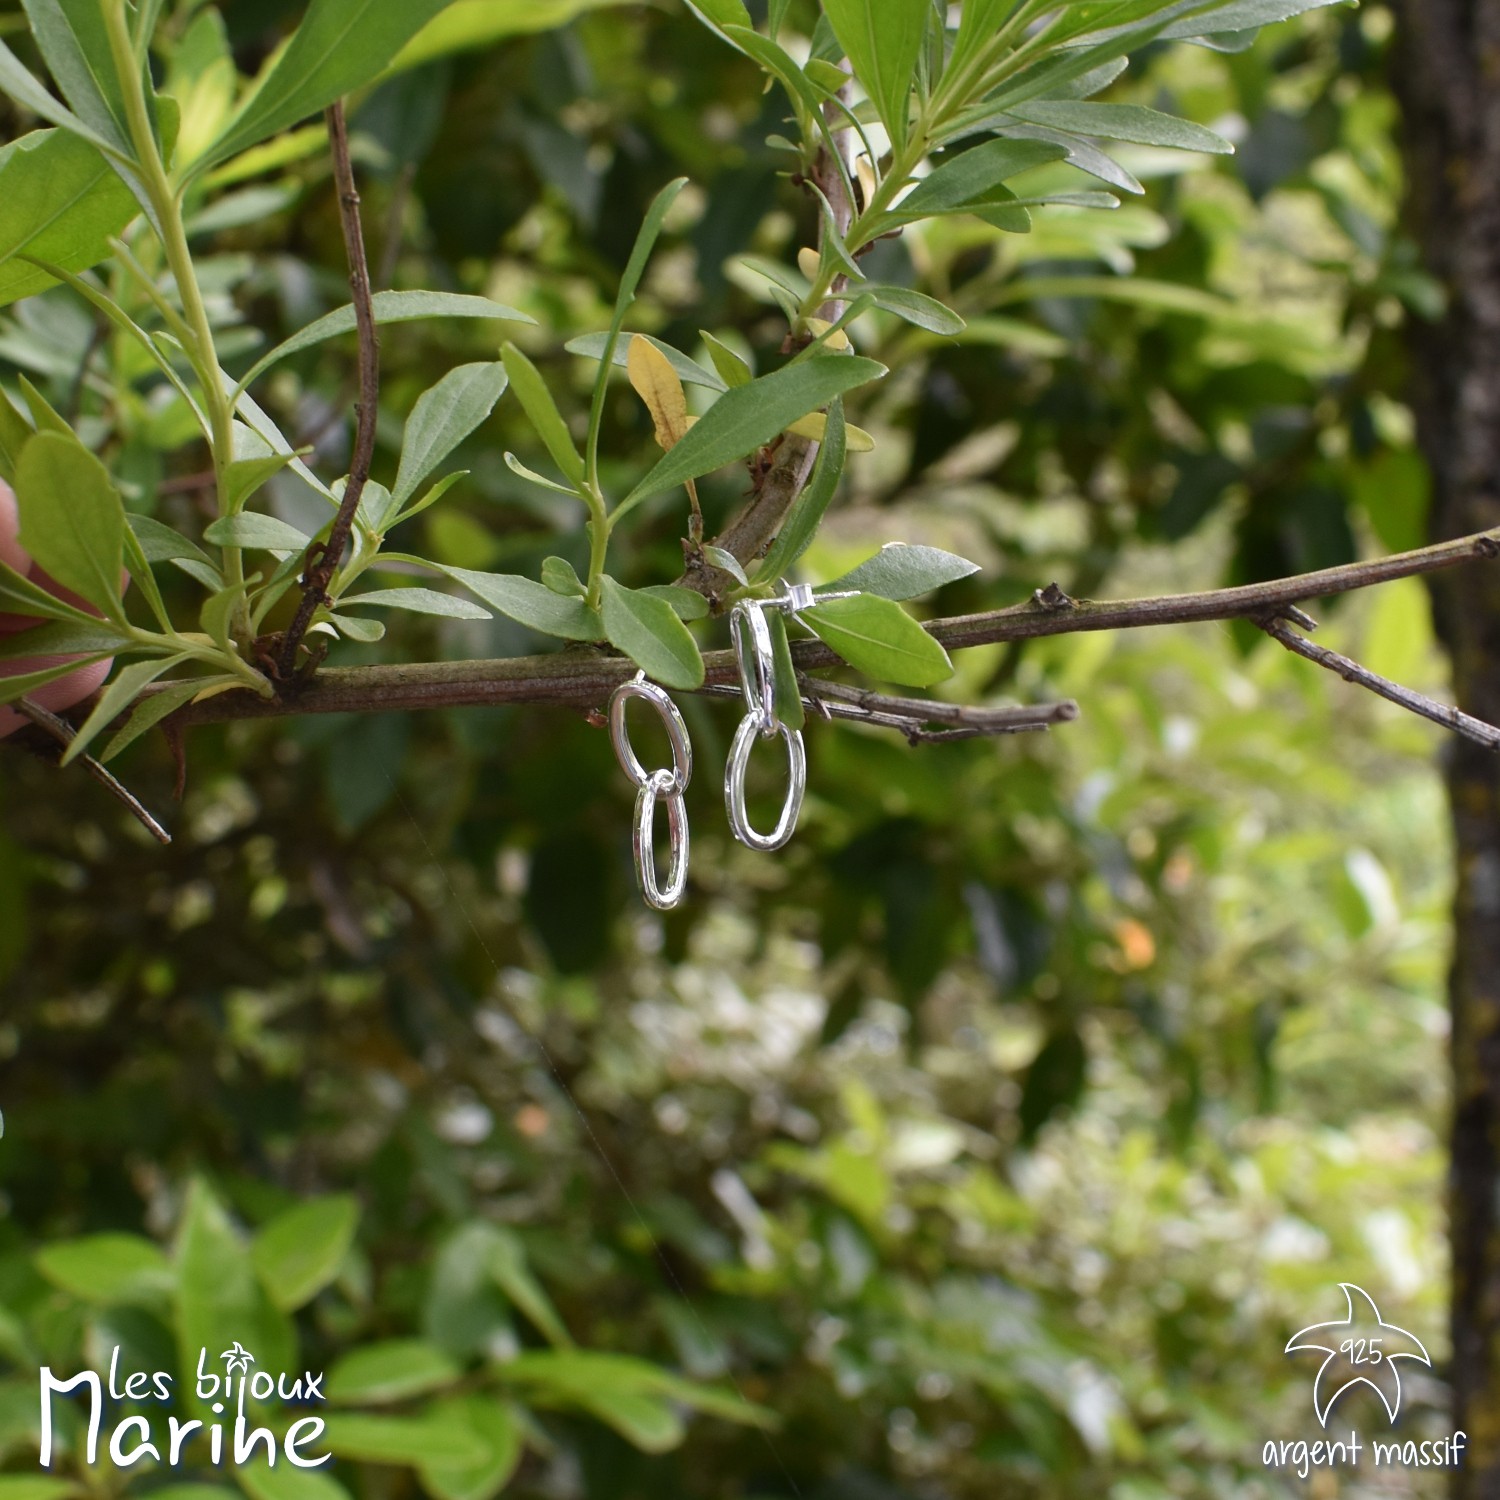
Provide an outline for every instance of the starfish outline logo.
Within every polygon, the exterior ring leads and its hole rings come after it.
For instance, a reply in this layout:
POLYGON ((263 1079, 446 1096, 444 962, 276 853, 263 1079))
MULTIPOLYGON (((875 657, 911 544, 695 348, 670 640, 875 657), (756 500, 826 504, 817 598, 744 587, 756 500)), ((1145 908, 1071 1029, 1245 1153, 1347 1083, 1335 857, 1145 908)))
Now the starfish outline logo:
POLYGON ((253 1355, 236 1339, 232 1348, 223 1352, 220 1357, 225 1364, 227 1374, 232 1375, 236 1370, 247 1371, 250 1364, 255 1362, 253 1355))
MULTIPOLYGON (((1384 1320, 1369 1294, 1353 1283, 1339 1283, 1346 1297, 1347 1313, 1345 1319, 1312 1325, 1296 1333, 1286 1346, 1285 1353, 1308 1351, 1326 1355, 1314 1381, 1314 1410, 1321 1426, 1326 1429, 1330 1412, 1338 1398, 1357 1385, 1367 1385, 1378 1394, 1393 1426, 1401 1407, 1402 1387, 1396 1361, 1404 1358, 1417 1360, 1431 1368, 1431 1361, 1423 1344, 1410 1332, 1384 1320), (1376 1372, 1347 1376, 1323 1397, 1324 1378, 1342 1355, 1348 1367, 1376 1372), (1374 1339, 1353 1338, 1353 1328, 1367 1325, 1366 1313, 1382 1332, 1374 1339), (1384 1346, 1394 1339, 1406 1340, 1413 1347, 1392 1352, 1384 1346), (1334 1330, 1350 1330, 1350 1336, 1340 1341, 1334 1330), (1356 1320, 1356 1296, 1360 1301, 1356 1320)), ((1331 1385, 1343 1371, 1338 1371, 1330 1379, 1331 1385)))

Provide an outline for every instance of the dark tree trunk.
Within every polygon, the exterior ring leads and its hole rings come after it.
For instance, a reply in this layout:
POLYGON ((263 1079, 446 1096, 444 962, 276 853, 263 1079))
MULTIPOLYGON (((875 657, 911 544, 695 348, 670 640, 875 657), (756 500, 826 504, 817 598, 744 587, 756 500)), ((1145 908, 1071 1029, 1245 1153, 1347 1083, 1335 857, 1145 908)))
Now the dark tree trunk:
MULTIPOLYGON (((1450 299, 1447 316, 1438 324, 1414 325, 1411 342, 1419 440, 1433 471, 1433 539, 1500 526, 1500 0, 1397 0, 1401 31, 1394 53, 1393 81, 1403 107, 1410 221, 1430 270, 1443 281, 1450 299)), ((1469 1435, 1469 1463, 1455 1478, 1454 1494, 1465 1500, 1500 1500, 1500 761, 1467 741, 1451 741, 1446 769, 1457 854, 1456 933, 1450 984, 1454 1099, 1449 1207, 1453 1263, 1452 1368, 1455 1425, 1469 1435)), ((1438 628, 1451 654, 1457 697, 1471 714, 1500 723, 1500 568, 1482 565, 1453 570, 1434 586, 1438 628)))

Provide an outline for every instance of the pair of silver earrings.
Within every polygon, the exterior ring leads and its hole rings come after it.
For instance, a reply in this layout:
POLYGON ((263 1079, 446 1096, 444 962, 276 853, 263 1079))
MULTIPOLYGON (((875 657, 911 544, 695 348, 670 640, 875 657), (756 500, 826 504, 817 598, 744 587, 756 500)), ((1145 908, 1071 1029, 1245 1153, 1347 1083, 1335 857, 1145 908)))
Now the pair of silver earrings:
MULTIPOLYGON (((772 638, 766 615, 772 608, 790 614, 843 594, 814 595, 809 585, 783 585, 785 593, 770 600, 744 600, 733 607, 730 623, 745 713, 734 737, 725 772, 725 806, 731 829, 738 841, 763 853, 779 849, 791 840, 806 790, 806 754, 801 733, 778 715, 772 638), (771 833, 763 834, 751 827, 746 806, 746 776, 755 740, 779 737, 786 742, 789 770, 787 791, 778 821, 771 833)), ((633 827, 633 847, 639 885, 645 901, 657 910, 670 910, 679 903, 686 887, 689 850, 689 832, 684 797, 692 772, 692 753, 686 725, 669 693, 640 674, 616 687, 608 706, 611 741, 619 763, 638 790, 633 827), (632 697, 651 703, 664 724, 672 748, 673 766, 647 771, 631 747, 625 713, 632 697), (653 840, 657 803, 665 802, 671 858, 666 885, 658 883, 653 840)))

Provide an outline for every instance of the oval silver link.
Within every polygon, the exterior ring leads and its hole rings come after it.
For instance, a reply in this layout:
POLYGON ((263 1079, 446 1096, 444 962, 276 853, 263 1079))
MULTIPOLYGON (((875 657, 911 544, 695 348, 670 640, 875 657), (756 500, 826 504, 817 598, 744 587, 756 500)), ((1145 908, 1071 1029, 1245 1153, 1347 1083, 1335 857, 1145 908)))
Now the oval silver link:
POLYGON ((673 771, 662 768, 652 773, 641 786, 636 801, 633 844, 639 886, 646 903, 657 910, 670 910, 679 903, 685 890, 689 851, 689 833, 685 803, 673 771), (665 798, 671 861, 666 888, 658 886, 655 861, 654 838, 655 811, 659 800, 665 798))
POLYGON ((756 721, 761 734, 768 736, 780 729, 781 721, 775 707, 774 659, 769 627, 760 601, 743 601, 733 607, 730 620, 731 633, 746 710, 756 721), (745 636, 749 634, 748 650, 745 636))
POLYGON ((672 773, 674 790, 679 794, 687 789, 692 773, 692 752, 686 725, 677 707, 665 690, 638 673, 636 677, 618 685, 611 697, 609 707, 609 727, 611 742, 619 763, 634 784, 643 789, 656 773, 646 771, 630 744, 626 713, 630 698, 640 698, 652 705, 662 720, 671 744, 674 763, 672 773))
POLYGON ((746 776, 751 750, 762 732, 755 718, 748 713, 738 727, 726 766, 725 789, 727 815, 735 838, 749 847, 764 852, 778 850, 789 841, 795 829, 806 787, 806 757, 801 733, 779 722, 777 729, 787 745, 789 768, 788 788, 780 816, 773 832, 768 835, 759 834, 750 824, 746 807, 746 776))

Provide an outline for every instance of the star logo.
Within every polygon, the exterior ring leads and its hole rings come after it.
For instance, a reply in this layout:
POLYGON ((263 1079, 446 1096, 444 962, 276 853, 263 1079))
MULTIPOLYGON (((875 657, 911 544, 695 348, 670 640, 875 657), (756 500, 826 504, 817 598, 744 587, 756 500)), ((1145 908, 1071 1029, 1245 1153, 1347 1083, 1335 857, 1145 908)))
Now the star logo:
POLYGON ((244 1371, 255 1362, 254 1357, 236 1340, 231 1349, 227 1350, 220 1356, 226 1366, 226 1373, 231 1375, 237 1371, 244 1371))
POLYGON ((1412 1333, 1384 1321, 1370 1296, 1356 1284, 1340 1283, 1348 1304, 1346 1319, 1309 1326, 1293 1336, 1284 1353, 1312 1351, 1326 1355, 1314 1381, 1314 1409, 1321 1426, 1326 1428, 1330 1411, 1337 1400, 1354 1386, 1365 1385, 1377 1392, 1393 1425, 1401 1405, 1402 1387, 1396 1361, 1410 1358, 1430 1367, 1431 1361, 1424 1346, 1412 1333))

